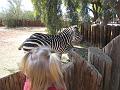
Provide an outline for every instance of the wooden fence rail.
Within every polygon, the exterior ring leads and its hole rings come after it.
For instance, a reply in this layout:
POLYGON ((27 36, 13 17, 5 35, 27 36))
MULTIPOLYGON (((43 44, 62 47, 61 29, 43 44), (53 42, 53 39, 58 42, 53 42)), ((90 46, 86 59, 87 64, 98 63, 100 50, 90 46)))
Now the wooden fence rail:
POLYGON ((99 24, 91 24, 93 25, 87 24, 81 24, 80 27, 81 25, 81 30, 80 31, 83 36, 83 39, 88 42, 92 44, 94 46, 96 46, 102 48, 106 45, 114 38, 120 34, 120 24, 109 24, 106 26, 102 26, 99 24))

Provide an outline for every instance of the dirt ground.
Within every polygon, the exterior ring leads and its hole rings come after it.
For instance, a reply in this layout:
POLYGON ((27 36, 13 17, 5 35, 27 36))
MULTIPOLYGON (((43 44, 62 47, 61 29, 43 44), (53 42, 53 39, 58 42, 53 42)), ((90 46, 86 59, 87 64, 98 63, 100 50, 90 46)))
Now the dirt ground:
POLYGON ((18 67, 20 60, 21 62, 22 57, 24 54, 25 53, 21 50, 18 50, 18 48, 24 40, 32 34, 36 32, 40 32, 45 33, 45 28, 35 27, 28 28, 24 27, 25 28, 20 28, 8 29, 4 27, 0 27, 0 77, 2 77, 8 75, 17 71, 18 71, 18 67))

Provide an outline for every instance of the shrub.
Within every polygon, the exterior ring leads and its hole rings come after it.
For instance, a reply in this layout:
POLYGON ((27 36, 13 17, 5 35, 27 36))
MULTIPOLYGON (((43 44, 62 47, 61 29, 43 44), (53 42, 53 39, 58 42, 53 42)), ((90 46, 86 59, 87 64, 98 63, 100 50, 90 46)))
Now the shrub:
POLYGON ((6 18, 8 19, 3 20, 3 25, 7 26, 5 27, 11 27, 9 28, 16 27, 16 20, 11 18, 6 18))

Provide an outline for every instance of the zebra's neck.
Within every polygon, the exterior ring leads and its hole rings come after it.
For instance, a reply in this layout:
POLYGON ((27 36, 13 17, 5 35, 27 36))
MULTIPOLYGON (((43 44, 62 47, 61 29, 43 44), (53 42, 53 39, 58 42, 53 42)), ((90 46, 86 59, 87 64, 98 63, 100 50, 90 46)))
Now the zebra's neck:
POLYGON ((72 38, 70 37, 72 37, 70 32, 65 32, 67 33, 63 32, 65 33, 61 33, 57 35, 56 34, 54 38, 53 36, 50 40, 50 46, 53 51, 56 50, 56 52, 58 52, 63 53, 71 47, 72 47, 72 43, 70 42, 72 42, 72 38))

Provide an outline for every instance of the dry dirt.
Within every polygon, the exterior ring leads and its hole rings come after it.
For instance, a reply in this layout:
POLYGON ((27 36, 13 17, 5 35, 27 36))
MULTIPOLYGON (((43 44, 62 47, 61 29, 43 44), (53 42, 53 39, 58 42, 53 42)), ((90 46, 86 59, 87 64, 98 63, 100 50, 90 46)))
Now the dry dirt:
POLYGON ((20 28, 8 29, 4 27, 0 27, 0 77, 2 77, 8 75, 17 71, 18 71, 18 65, 22 58, 24 54, 24 52, 20 50, 18 50, 18 48, 24 40, 32 34, 36 32, 41 32, 45 33, 45 28, 33 27, 29 28, 23 27, 25 28, 20 28))

